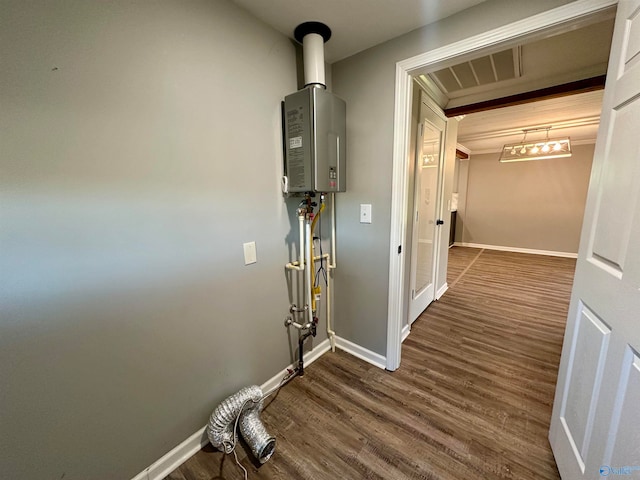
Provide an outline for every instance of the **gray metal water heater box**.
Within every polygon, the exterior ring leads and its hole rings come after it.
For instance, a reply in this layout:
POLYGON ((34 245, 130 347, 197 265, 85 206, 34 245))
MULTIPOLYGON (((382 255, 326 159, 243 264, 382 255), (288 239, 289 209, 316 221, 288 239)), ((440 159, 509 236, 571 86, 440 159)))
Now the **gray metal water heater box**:
POLYGON ((346 188, 346 105, 343 100, 321 88, 312 87, 301 90, 285 97, 284 104, 284 124, 285 160, 284 173, 287 178, 289 192, 344 192, 346 188))

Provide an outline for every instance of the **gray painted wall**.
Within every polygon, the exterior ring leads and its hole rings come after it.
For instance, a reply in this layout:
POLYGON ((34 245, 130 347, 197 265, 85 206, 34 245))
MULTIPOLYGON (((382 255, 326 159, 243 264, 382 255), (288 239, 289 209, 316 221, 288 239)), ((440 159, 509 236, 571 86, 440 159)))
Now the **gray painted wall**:
POLYGON ((466 206, 460 214, 457 234, 460 242, 564 252, 577 253, 594 150, 594 145, 573 145, 573 157, 538 161, 507 163, 498 163, 499 153, 494 154, 472 155, 468 163, 468 183, 466 193, 466 206))
POLYGON ((336 271, 336 327, 338 334, 372 351, 385 355, 388 305, 389 242, 393 135, 393 120, 396 62, 570 2, 566 0, 546 0, 534 2, 523 0, 489 0, 472 8, 372 48, 333 64, 333 91, 347 101, 348 192, 340 196, 338 204, 339 252, 340 269, 336 271), (358 211, 360 203, 371 203, 373 207, 373 224, 367 225, 358 223, 358 211))
POLYGON ((296 90, 296 54, 292 43, 227 0, 132 2, 20 1, 3 1, 0 19, 0 133, 1 137, 0 262, 0 470, 4 479, 129 479, 202 427, 219 401, 245 385, 264 382, 291 362, 291 350, 283 322, 290 301, 283 265, 296 256, 295 199, 285 202, 278 188, 282 172, 280 102, 284 95, 296 90), (258 264, 244 267, 242 242, 257 241, 258 264))

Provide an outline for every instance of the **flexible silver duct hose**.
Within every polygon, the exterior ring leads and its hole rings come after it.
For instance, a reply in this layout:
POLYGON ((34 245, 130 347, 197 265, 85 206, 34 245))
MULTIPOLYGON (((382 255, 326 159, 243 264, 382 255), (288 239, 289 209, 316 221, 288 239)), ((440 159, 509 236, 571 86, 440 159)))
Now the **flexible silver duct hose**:
POLYGON ((261 463, 265 463, 273 454, 275 450, 275 438, 269 435, 259 417, 262 406, 262 401, 258 409, 252 410, 247 410, 241 415, 239 425, 242 436, 250 447, 254 455, 261 463))
POLYGON ((254 385, 243 389, 226 399, 215 409, 210 418, 207 428, 207 434, 212 445, 220 450, 231 453, 235 446, 235 437, 234 430, 238 422, 243 437, 260 463, 264 463, 273 455, 275 448, 275 438, 269 435, 261 421, 259 416, 263 406, 263 394, 261 388, 254 385))

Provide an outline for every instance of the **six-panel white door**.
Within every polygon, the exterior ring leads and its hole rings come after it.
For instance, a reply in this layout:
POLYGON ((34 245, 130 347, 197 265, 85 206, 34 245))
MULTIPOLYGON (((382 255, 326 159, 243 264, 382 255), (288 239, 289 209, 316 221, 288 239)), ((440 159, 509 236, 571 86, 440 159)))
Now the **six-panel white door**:
POLYGON ((575 278, 565 336, 549 437, 561 476, 565 480, 612 478, 640 478, 640 36, 640 0, 622 0, 618 7, 600 125, 595 153, 575 278))

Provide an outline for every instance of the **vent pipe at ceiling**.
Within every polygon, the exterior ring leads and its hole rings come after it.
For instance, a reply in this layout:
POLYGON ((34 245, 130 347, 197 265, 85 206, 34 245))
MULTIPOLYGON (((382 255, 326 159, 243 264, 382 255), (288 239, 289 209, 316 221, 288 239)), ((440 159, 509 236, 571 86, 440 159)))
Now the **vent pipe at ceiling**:
POLYGON ((324 43, 330 39, 331 35, 331 31, 328 26, 320 22, 306 22, 297 26, 294 32, 295 39, 303 45, 304 69, 305 87, 312 86, 321 86, 326 89, 325 77, 324 58, 324 43))

